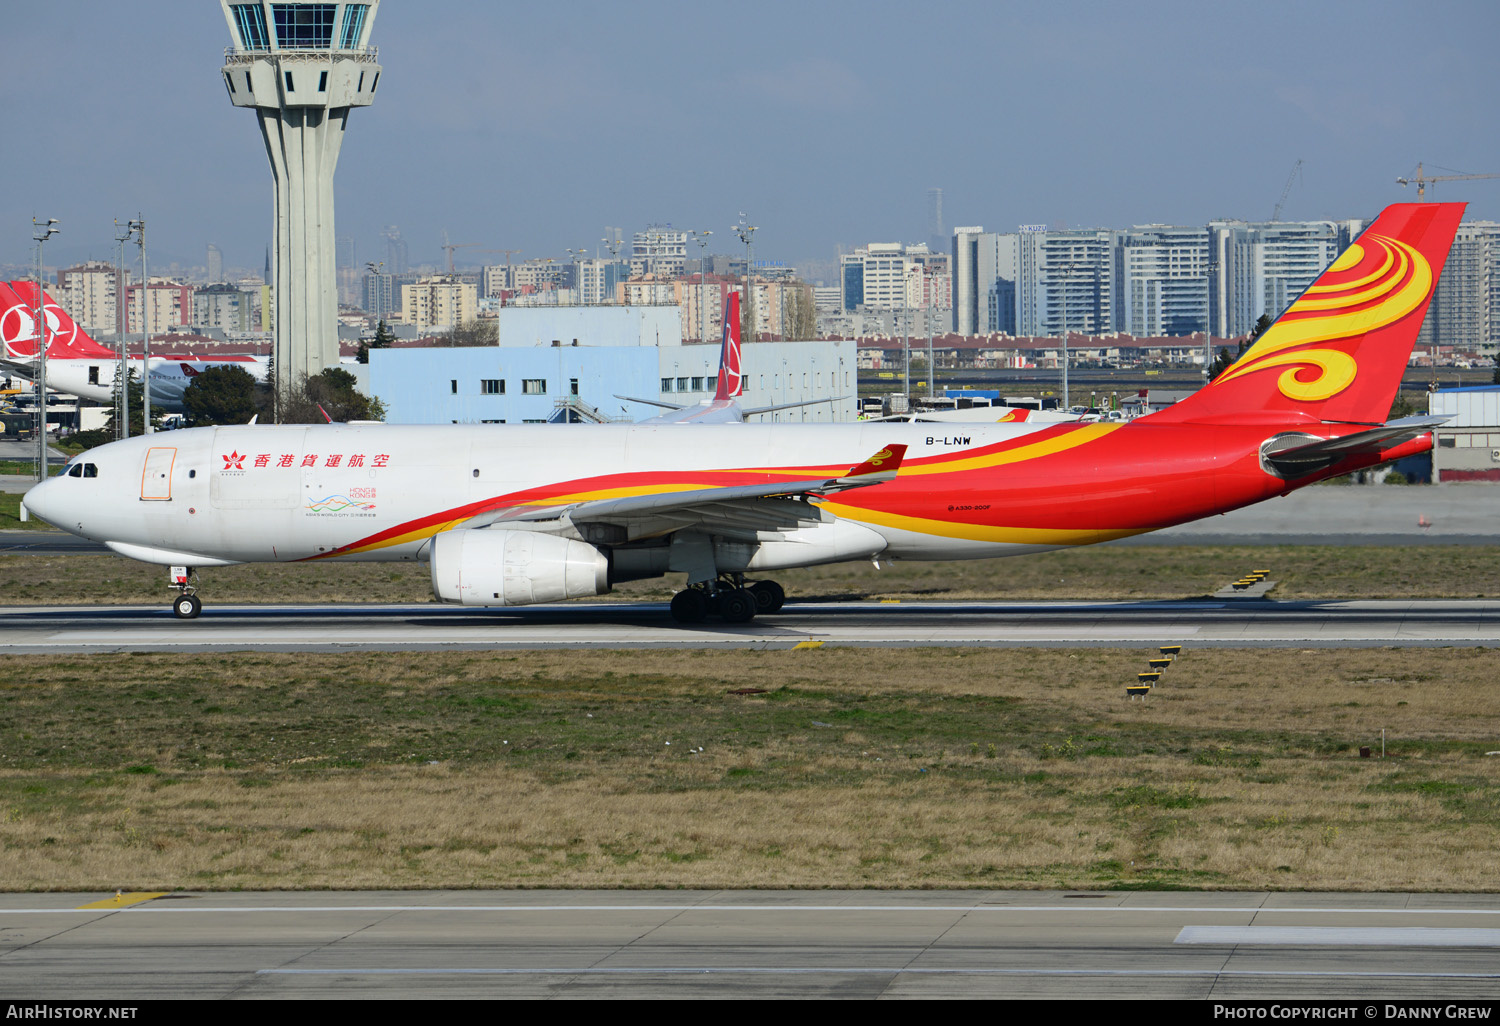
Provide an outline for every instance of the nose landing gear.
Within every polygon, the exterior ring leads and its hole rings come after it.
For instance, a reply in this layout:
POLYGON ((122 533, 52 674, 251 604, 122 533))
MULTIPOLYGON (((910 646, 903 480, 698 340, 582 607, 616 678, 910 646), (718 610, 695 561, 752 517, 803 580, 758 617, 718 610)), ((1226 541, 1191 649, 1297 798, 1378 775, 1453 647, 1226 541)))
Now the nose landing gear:
POLYGON ((674 595, 670 609, 672 617, 680 623, 701 623, 711 614, 716 614, 728 623, 747 623, 760 613, 774 613, 782 607, 785 599, 784 589, 774 581, 761 581, 746 585, 742 574, 727 574, 714 581, 693 585, 674 595))
POLYGON ((202 602, 196 595, 198 580, 196 572, 191 567, 170 567, 169 588, 178 591, 179 595, 172 601, 172 610, 178 619, 193 619, 198 617, 202 608, 202 602))

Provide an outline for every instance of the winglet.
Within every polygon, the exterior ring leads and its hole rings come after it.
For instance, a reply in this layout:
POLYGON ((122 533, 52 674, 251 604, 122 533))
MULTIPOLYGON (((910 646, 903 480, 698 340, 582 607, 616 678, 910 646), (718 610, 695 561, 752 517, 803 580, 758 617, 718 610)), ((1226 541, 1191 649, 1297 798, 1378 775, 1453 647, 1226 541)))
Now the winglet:
POLYGON ((862 463, 854 467, 844 476, 849 479, 874 474, 883 474, 895 477, 907 449, 906 444, 892 444, 883 448, 862 463))

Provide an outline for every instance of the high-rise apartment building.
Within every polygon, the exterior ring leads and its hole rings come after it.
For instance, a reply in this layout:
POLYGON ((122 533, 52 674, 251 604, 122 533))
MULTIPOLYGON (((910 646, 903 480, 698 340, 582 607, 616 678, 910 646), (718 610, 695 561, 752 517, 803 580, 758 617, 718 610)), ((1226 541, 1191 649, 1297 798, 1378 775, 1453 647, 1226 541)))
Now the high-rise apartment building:
POLYGON ((676 277, 682 274, 687 256, 688 231, 675 229, 669 224, 650 225, 646 230, 634 234, 630 262, 630 277, 637 277, 648 274, 660 277, 676 277))
POLYGON ((478 314, 478 287, 474 282, 454 280, 447 276, 431 276, 401 287, 402 301, 402 317, 405 323, 416 327, 419 332, 450 329, 475 319, 478 314))
POLYGON ((237 285, 220 283, 196 289, 192 297, 192 325, 197 328, 213 328, 229 332, 249 332, 254 330, 254 315, 253 292, 242 291, 237 285))
MULTIPOLYGON (((195 290, 192 286, 152 277, 145 307, 149 314, 149 331, 153 334, 161 334, 190 323, 193 315, 193 297, 195 290)), ((127 330, 132 333, 142 332, 142 290, 139 283, 127 285, 127 330)))
POLYGON ((1148 225, 1131 228, 1121 234, 1121 263, 1123 274, 1123 306, 1119 327, 1135 336, 1183 336, 1204 330, 1208 322, 1210 282, 1209 277, 1209 234, 1207 228, 1148 225))
POLYGON ((1500 351, 1500 223, 1482 221, 1461 224, 1447 258, 1418 341, 1422 345, 1447 345, 1492 356, 1500 351))
POLYGON ((933 252, 927 244, 873 243, 840 257, 840 267, 844 311, 888 312, 932 307, 947 310, 952 304, 952 290, 948 254, 933 252))
POLYGON ((1210 260, 1217 264, 1217 279, 1210 295, 1213 334, 1223 337, 1233 337, 1251 332, 1260 316, 1278 317, 1340 253, 1348 241, 1347 227, 1331 221, 1250 223, 1230 221, 1213 221, 1208 227, 1211 250, 1210 260))
POLYGON ((117 294, 119 273, 117 267, 105 261, 90 261, 77 266, 59 270, 57 276, 57 291, 53 298, 87 331, 99 333, 115 333, 118 329, 117 294))
POLYGON ((1116 328, 1121 301, 1121 286, 1119 232, 1110 230, 1077 229, 1060 231, 1026 230, 1017 233, 1016 292, 1016 335, 1061 335, 1064 331, 1098 335, 1116 328))

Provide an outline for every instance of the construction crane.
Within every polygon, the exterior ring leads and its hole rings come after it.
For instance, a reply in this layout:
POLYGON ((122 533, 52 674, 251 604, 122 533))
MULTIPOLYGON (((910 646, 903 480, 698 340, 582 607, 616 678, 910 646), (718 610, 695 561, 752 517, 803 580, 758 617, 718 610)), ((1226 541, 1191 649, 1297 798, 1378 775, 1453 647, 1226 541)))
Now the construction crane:
POLYGON ((1293 183, 1304 161, 1302 158, 1298 158, 1292 168, 1280 198, 1275 206, 1271 220, 1273 222, 1279 221, 1281 211, 1288 196, 1293 183))
POLYGON ((443 236, 444 241, 441 248, 446 251, 447 259, 447 272, 450 276, 455 273, 453 254, 456 249, 463 248, 470 248, 482 245, 478 243, 472 244, 450 244, 448 233, 444 229, 443 236))
POLYGON ((1418 200, 1423 202, 1426 184, 1447 181, 1451 181, 1500 178, 1500 174, 1493 173, 1471 174, 1455 174, 1439 176, 1425 176, 1423 172, 1423 165, 1419 162, 1414 176, 1410 178, 1401 177, 1395 180, 1403 186, 1415 183, 1418 188, 1418 200))

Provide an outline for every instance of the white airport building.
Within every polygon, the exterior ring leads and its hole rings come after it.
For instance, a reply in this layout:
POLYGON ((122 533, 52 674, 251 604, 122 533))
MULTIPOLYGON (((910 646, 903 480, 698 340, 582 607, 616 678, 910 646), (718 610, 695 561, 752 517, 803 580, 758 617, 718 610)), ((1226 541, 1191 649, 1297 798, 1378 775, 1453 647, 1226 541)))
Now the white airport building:
MULTIPOLYGON (((388 423, 529 423, 578 420, 639 421, 661 413, 662 409, 620 395, 690 406, 714 396, 721 348, 718 344, 683 344, 679 308, 674 306, 506 307, 499 312, 498 346, 395 348, 370 352, 369 391, 386 403, 388 423)), ((816 400, 834 400, 760 415, 752 420, 790 422, 854 421, 858 416, 856 343, 849 339, 791 342, 760 342, 742 345, 743 406, 752 407, 816 400)))

